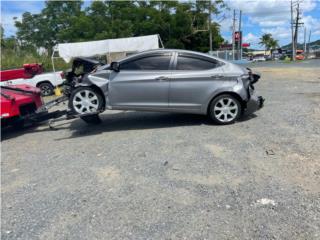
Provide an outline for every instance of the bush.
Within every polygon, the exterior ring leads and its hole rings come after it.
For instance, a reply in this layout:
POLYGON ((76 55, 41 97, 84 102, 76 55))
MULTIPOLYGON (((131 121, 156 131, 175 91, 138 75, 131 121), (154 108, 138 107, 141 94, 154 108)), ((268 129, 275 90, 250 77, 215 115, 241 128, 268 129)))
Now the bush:
MULTIPOLYGON (((51 59, 51 56, 44 55, 40 55, 33 51, 29 51, 23 50, 17 51, 13 49, 1 49, 1 70, 20 68, 24 65, 22 64, 31 63, 42 63, 45 72, 52 72, 53 70, 51 59)), ((62 71, 66 70, 71 67, 71 63, 65 63, 62 58, 58 58, 54 60, 55 68, 56 71, 62 71)))

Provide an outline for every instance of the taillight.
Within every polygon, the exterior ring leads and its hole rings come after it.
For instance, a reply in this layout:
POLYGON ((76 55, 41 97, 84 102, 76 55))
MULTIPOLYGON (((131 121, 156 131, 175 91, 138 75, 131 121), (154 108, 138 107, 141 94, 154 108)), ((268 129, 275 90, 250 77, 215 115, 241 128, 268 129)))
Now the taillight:
POLYGON ((65 77, 64 72, 61 72, 60 75, 63 80, 65 77))

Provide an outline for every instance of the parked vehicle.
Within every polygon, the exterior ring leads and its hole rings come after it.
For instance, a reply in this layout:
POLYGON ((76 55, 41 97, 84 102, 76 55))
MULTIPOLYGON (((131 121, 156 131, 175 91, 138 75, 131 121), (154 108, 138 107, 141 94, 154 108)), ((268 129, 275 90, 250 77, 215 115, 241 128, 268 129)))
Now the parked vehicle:
POLYGON ((296 54, 296 60, 304 60, 305 58, 306 57, 302 54, 298 54, 297 56, 296 54))
MULTIPOLYGON (((130 110, 159 111, 189 113, 208 115, 216 124, 227 124, 235 122, 244 113, 252 113, 262 107, 264 99, 255 95, 253 85, 261 77, 257 74, 253 74, 251 70, 205 54, 183 50, 160 49, 144 52, 130 56, 118 62, 113 62, 109 65, 97 66, 91 73, 73 78, 74 88, 70 94, 69 105, 73 112, 81 114, 102 112, 106 109, 115 110, 130 110)), ((82 118, 89 122, 92 118, 82 118)))
POLYGON ((255 62, 259 62, 266 61, 266 57, 263 55, 257 55, 253 57, 252 61, 255 62))
POLYGON ((41 64, 24 64, 22 68, 16 69, 4 70, 0 72, 0 86, 17 85, 22 84, 26 84, 31 86, 40 88, 42 96, 53 95, 54 87, 62 84, 64 80, 63 79, 63 72, 61 71, 56 73, 50 72, 52 73, 43 73, 43 69, 41 64))
POLYGON ((28 85, 16 85, 11 87, 5 86, 1 87, 1 126, 12 125, 16 127, 22 127, 24 123, 24 119, 31 114, 35 113, 35 111, 43 105, 42 99, 41 98, 39 89, 28 85))

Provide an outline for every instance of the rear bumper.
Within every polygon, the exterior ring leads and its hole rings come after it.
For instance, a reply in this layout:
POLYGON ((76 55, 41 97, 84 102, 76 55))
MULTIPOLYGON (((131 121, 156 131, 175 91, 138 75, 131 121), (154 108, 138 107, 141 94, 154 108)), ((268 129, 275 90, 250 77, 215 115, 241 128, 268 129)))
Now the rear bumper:
POLYGON ((247 114, 251 114, 256 111, 257 111, 263 107, 265 99, 261 96, 252 95, 246 105, 246 108, 244 114, 249 115, 247 114))

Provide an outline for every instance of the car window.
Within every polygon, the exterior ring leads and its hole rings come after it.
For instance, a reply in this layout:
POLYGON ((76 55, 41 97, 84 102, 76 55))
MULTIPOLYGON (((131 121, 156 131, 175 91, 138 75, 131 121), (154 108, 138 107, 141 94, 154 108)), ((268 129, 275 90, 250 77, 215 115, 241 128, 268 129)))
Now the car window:
POLYGON ((121 64, 120 69, 123 70, 168 70, 169 68, 170 61, 171 57, 171 55, 159 55, 155 56, 150 56, 141 58, 123 63, 121 64))
POLYGON ((218 62, 214 60, 209 60, 201 59, 196 57, 186 56, 178 56, 176 70, 206 70, 218 67, 219 66, 220 66, 219 62, 218 62))

